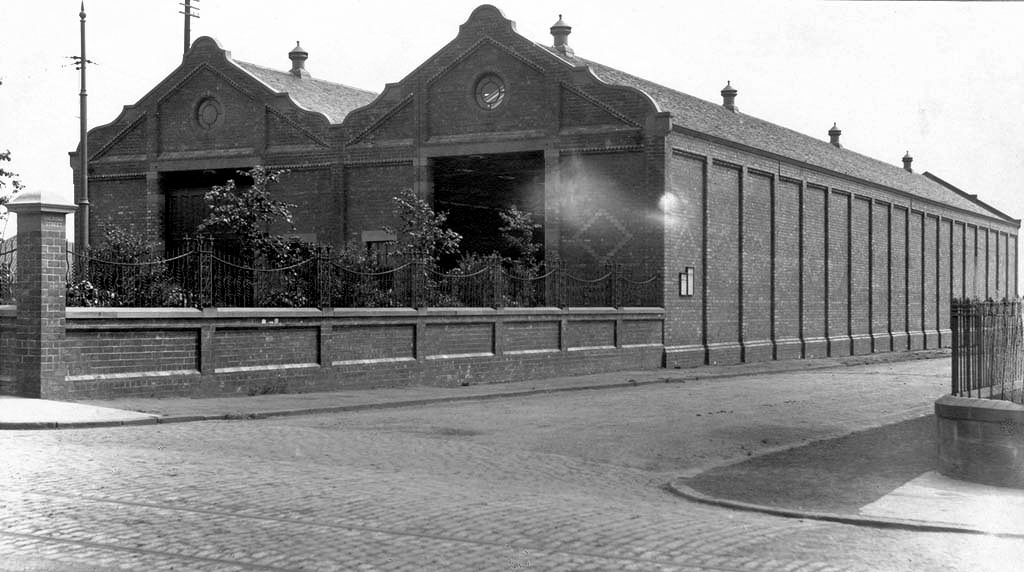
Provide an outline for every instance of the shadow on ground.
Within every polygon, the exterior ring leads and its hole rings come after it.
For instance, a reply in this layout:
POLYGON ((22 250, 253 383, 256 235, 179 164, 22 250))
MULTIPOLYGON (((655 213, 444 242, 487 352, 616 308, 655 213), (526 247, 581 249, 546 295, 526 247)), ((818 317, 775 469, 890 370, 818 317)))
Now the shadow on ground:
POLYGON ((790 509, 856 515, 859 508, 876 500, 924 473, 936 469, 935 419, 932 414, 923 417, 859 432, 838 438, 814 443, 708 471, 682 482, 700 493, 717 498, 790 509))

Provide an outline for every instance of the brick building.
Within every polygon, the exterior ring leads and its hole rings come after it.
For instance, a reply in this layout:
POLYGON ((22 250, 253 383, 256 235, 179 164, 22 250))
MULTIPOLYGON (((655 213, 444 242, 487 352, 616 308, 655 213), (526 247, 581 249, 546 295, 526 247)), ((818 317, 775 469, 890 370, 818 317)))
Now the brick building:
POLYGON ((90 231, 94 242, 107 224, 127 225, 171 242, 190 232, 201 217, 201 192, 256 164, 292 169, 279 188, 282 199, 298 204, 296 226, 302 237, 335 244, 366 238, 389 222, 392 195, 411 188, 447 212, 468 244, 487 245, 496 210, 512 203, 536 214, 542 224, 545 256, 582 266, 621 262, 649 264, 664 271, 664 363, 667 367, 929 348, 947 344, 950 299, 965 296, 996 298, 1017 294, 1018 221, 932 175, 913 173, 909 155, 901 168, 842 148, 836 125, 822 141, 746 115, 736 108, 736 90, 726 85, 721 103, 711 103, 579 57, 568 44, 571 28, 559 18, 548 47, 522 37, 498 9, 485 4, 474 11, 452 41, 380 95, 312 78, 303 65, 308 55, 298 44, 290 53, 291 70, 277 71, 235 60, 211 38, 198 38, 177 69, 110 124, 90 130, 90 231))

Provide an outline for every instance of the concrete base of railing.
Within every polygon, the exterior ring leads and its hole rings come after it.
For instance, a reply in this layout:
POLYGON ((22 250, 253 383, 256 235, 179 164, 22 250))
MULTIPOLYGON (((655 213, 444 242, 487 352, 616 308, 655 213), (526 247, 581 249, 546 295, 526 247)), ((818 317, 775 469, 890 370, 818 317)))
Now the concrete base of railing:
POLYGON ((949 396, 945 396, 934 402, 937 421, 938 468, 941 473, 951 477, 989 485, 1024 489, 1024 406, 1007 401, 949 396))

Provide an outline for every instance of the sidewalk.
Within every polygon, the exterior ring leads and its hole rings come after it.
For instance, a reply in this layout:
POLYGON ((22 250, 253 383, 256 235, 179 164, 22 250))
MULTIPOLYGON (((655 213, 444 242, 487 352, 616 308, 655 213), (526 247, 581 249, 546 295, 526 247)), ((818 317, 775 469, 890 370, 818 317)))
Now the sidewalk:
POLYGON ((864 525, 939 532, 971 532, 1024 538, 1024 490, 988 486, 945 477, 936 471, 935 416, 925 416, 853 433, 839 438, 823 440, 707 470, 694 476, 675 479, 669 486, 673 492, 691 500, 730 508, 794 517, 864 525))
MULTIPOLYGON (((791 517, 924 531, 987 533, 1024 538, 1024 491, 976 485, 942 477, 934 472, 934 420, 926 405, 886 425, 830 439, 788 446, 726 464, 687 472, 667 486, 673 492, 694 501, 791 517)), ((185 398, 138 398, 70 403, 0 396, 0 429, 61 429, 216 420, 246 419, 414 406, 428 404, 664 383, 682 383, 690 380, 767 375, 775 373, 836 370, 862 364, 877 364, 911 359, 948 358, 948 352, 934 351, 909 354, 883 354, 846 358, 763 363, 690 369, 625 372, 451 388, 413 387, 339 391, 328 393, 292 394, 195 399, 185 398)), ((930 363, 919 369, 942 372, 930 363)))
POLYGON ((878 354, 843 358, 781 361, 672 370, 665 369, 606 373, 495 384, 482 384, 459 387, 434 387, 418 386, 372 389, 344 389, 334 392, 295 394, 277 394, 241 397, 181 398, 129 398, 106 400, 87 400, 74 403, 0 396, 0 429, 62 429, 232 419, 247 419, 412 406, 451 401, 491 399, 544 393, 633 386, 642 384, 682 382, 692 380, 826 369, 847 366, 946 357, 949 351, 938 350, 899 354, 878 354))

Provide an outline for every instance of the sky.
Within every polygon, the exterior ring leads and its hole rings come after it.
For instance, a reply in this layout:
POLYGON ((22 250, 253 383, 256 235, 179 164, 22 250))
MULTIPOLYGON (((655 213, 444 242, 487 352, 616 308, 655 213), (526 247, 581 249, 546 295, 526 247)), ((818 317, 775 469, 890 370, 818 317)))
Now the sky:
MULTIPOLYGON (((1024 184, 1024 35, 1024 2, 883 2, 583 0, 499 0, 495 3, 527 39, 550 45, 550 27, 561 15, 573 29, 568 41, 578 55, 716 103, 727 80, 740 91, 736 101, 740 111, 824 140, 834 122, 841 128, 844 147, 898 166, 908 150, 916 172, 931 172, 1017 219, 1024 215, 1018 199, 1024 184)), ((298 40, 309 53, 307 69, 316 77, 380 93, 386 83, 398 81, 454 38, 479 0, 331 0, 193 0, 201 18, 192 21, 192 39, 211 35, 237 59, 286 71, 290 66, 287 54, 298 40)), ((0 148, 12 151, 11 169, 28 189, 53 193, 71 202, 73 181, 68 155, 79 143, 79 75, 68 56, 79 55, 79 0, 3 1, 0 61, 0 148)), ((182 0, 87 0, 87 58, 97 63, 88 69, 88 124, 91 128, 114 121, 124 105, 135 103, 180 64, 183 48, 182 0)))

